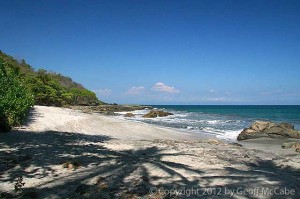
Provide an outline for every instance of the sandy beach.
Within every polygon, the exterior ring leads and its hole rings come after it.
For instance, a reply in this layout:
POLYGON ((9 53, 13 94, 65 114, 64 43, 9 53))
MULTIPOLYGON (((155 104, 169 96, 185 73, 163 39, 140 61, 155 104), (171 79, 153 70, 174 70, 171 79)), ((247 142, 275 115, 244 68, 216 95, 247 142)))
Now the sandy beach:
POLYGON ((249 142, 231 143, 216 139, 211 136, 178 131, 147 124, 123 120, 98 114, 90 114, 70 109, 40 106, 35 106, 32 110, 27 124, 11 132, 0 135, 0 154, 1 158, 0 177, 0 189, 2 199, 12 196, 16 198, 131 198, 293 198, 300 198, 300 155, 291 149, 281 149, 279 142, 272 142, 268 140, 261 140, 249 142), (14 191, 17 179, 23 183, 18 192, 14 191))

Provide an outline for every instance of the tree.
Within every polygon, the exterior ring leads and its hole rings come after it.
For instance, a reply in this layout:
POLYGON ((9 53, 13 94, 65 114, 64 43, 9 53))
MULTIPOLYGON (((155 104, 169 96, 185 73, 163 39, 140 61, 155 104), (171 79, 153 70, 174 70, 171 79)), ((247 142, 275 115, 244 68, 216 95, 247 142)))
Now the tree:
POLYGON ((10 66, 0 58, 0 131, 9 131, 12 126, 18 125, 22 123, 26 117, 28 113, 30 108, 34 103, 33 95, 30 91, 21 80, 18 76, 20 71, 16 68, 10 67, 11 71, 6 69, 10 66))

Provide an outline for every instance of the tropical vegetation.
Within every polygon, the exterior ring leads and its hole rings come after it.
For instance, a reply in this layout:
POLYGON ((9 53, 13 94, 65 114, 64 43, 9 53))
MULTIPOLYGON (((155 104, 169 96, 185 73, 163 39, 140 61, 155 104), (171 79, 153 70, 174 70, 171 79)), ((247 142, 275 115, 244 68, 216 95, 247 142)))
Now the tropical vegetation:
POLYGON ((34 70, 33 67, 26 63, 25 60, 18 60, 0 51, 0 131, 8 131, 13 126, 21 124, 25 120, 31 106, 36 105, 58 106, 77 105, 86 105, 84 106, 103 104, 96 96, 94 92, 85 89, 82 85, 75 82, 70 78, 54 72, 49 72, 43 69, 34 70))

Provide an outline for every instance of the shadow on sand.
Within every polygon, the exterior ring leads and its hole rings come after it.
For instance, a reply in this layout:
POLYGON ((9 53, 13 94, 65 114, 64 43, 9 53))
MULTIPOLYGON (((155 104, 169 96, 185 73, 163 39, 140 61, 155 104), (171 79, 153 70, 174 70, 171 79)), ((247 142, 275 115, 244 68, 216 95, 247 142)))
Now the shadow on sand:
MULTIPOLYGON (((225 188, 233 190, 244 190, 259 187, 263 184, 268 185, 263 188, 282 188, 295 189, 295 194, 288 197, 274 194, 266 196, 244 193, 242 197, 251 198, 299 198, 300 172, 288 167, 282 168, 275 165, 273 161, 258 160, 255 164, 245 163, 250 169, 242 170, 229 166, 219 170, 212 170, 209 175, 203 171, 194 169, 186 164, 184 160, 180 163, 166 161, 164 157, 181 155, 181 153, 166 153, 160 148, 155 146, 126 150, 112 150, 104 146, 106 142, 119 142, 106 136, 75 133, 57 132, 53 131, 37 133, 18 131, 0 135, 0 148, 8 150, 1 150, 0 183, 12 183, 20 176, 29 179, 34 178, 42 181, 32 188, 24 188, 23 195, 16 195, 14 197, 27 198, 131 198, 234 198, 238 195, 231 196, 224 193, 225 188), (149 190, 153 187, 166 190, 175 189, 180 190, 192 188, 200 190, 197 197, 195 193, 177 196, 164 191, 149 194, 149 190), (62 167, 62 164, 69 160, 79 163, 79 168, 73 171, 62 167), (163 172, 164 176, 149 174, 149 166, 163 172), (220 187, 213 187, 216 181, 223 182, 224 186, 220 187), (191 173, 193 178, 185 176, 182 171, 191 173), (218 191, 213 193, 204 191, 208 188, 218 191)), ((236 164, 236 160, 232 159, 232 165, 236 164)))

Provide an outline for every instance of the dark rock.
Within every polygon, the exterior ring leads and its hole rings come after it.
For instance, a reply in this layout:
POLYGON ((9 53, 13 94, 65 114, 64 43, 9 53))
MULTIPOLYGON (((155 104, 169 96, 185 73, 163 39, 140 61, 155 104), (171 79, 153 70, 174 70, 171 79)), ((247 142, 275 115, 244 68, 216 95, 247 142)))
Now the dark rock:
POLYGON ((126 117, 134 117, 134 114, 132 113, 127 113, 123 116, 126 117))
POLYGON ((158 110, 151 110, 151 111, 143 116, 143 118, 150 118, 163 117, 171 115, 174 115, 171 113, 158 110))
POLYGON ((244 158, 250 158, 250 157, 247 153, 246 155, 245 153, 244 158))
POLYGON ((294 126, 290 124, 286 123, 275 123, 264 121, 256 121, 248 128, 246 128, 238 135, 237 140, 244 140, 249 139, 262 138, 262 137, 279 139, 286 138, 293 138, 300 139, 300 131, 294 130, 294 126))
POLYGON ((72 106, 71 108, 76 110, 80 110, 86 113, 98 113, 108 115, 115 115, 115 112, 128 112, 138 110, 148 109, 152 109, 153 108, 149 106, 133 105, 120 105, 114 104, 116 105, 109 104, 111 105, 105 104, 107 105, 89 106, 72 106))

